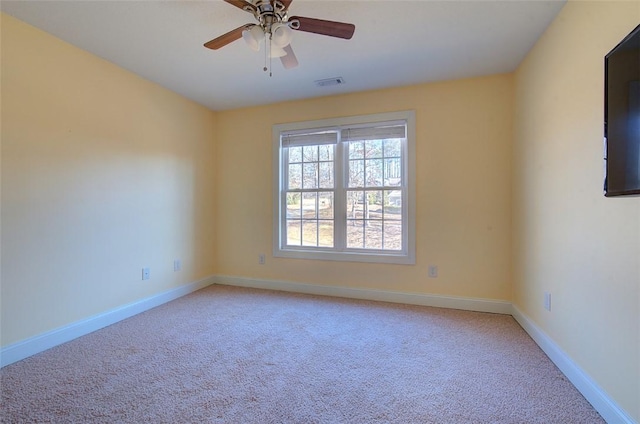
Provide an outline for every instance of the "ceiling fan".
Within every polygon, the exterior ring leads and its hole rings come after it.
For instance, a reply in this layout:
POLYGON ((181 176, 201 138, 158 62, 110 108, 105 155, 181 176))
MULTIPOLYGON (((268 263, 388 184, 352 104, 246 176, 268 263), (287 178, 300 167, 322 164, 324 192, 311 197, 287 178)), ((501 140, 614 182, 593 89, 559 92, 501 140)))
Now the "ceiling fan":
POLYGON ((217 50, 241 38, 255 51, 259 50, 261 41, 265 40, 265 50, 269 50, 268 57, 279 57, 285 69, 295 68, 298 62, 290 45, 292 37, 292 30, 312 33, 351 40, 356 26, 352 24, 298 16, 288 16, 288 9, 293 0, 224 0, 225 2, 252 14, 258 23, 254 24, 250 23, 241 26, 218 37, 204 44, 209 49, 217 50))

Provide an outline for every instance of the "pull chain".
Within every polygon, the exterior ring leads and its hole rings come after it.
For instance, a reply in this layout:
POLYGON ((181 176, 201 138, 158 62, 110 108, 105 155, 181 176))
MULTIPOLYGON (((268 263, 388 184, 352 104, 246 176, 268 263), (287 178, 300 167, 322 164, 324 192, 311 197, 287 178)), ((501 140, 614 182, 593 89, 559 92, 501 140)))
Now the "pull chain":
POLYGON ((264 37, 265 42, 265 46, 264 51, 265 52, 264 63, 263 71, 265 72, 268 70, 267 65, 267 58, 269 54, 268 49, 267 41, 267 37, 264 37))
POLYGON ((265 64, 263 68, 264 73, 265 72, 269 71, 269 76, 272 77, 272 69, 271 40, 271 36, 270 34, 267 41, 267 37, 265 37, 265 64), (267 59, 269 63, 267 68, 267 59))

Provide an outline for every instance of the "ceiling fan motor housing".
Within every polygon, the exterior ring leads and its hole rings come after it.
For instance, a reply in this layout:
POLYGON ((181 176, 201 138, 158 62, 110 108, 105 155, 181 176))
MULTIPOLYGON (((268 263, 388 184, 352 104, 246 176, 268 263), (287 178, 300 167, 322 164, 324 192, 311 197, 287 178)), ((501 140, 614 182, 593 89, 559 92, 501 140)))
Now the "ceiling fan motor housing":
MULTIPOLYGON (((247 10, 253 13, 255 17, 258 21, 266 34, 271 34, 273 26, 280 23, 287 25, 287 8, 281 1, 277 0, 273 1, 267 0, 256 0, 254 10, 247 10)), ((245 10, 250 9, 247 5, 245 10)))

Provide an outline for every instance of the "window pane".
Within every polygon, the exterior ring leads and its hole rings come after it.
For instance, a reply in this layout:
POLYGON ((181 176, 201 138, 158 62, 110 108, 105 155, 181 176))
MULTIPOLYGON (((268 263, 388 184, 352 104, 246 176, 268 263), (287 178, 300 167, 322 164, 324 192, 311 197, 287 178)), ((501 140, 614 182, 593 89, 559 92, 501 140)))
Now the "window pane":
POLYGON ((382 220, 382 196, 382 191, 378 190, 373 191, 369 191, 365 192, 365 197, 366 201, 364 207, 365 205, 365 219, 371 219, 382 220))
POLYGON ((317 221, 313 220, 305 220, 301 222, 303 226, 302 245, 305 246, 318 246, 318 230, 317 221))
POLYGON ((319 241, 319 246, 324 247, 334 247, 334 225, 333 221, 327 220, 320 220, 319 223, 320 228, 319 235, 320 236, 319 241))
POLYGON ((288 174, 287 189, 298 189, 302 188, 302 164, 290 164, 288 168, 288 174))
POLYGON ((287 193, 286 202, 286 218, 290 219, 291 218, 301 218, 301 197, 300 193, 287 193))
POLYGON ((388 250, 402 250, 402 223, 399 221, 385 221, 384 226, 384 230, 383 234, 384 238, 383 243, 383 249, 388 250))
POLYGON ((319 188, 334 188, 333 168, 333 162, 320 162, 319 165, 319 188))
POLYGON ((365 182, 367 187, 378 187, 382 186, 383 182, 382 175, 383 164, 383 160, 379 159, 372 160, 365 160, 365 182))
POLYGON ((402 220, 402 192, 399 190, 390 190, 385 192, 384 215, 385 220, 402 220))
POLYGON ((364 142, 349 142, 349 159, 359 159, 364 158, 364 142))
POLYGON ((382 151, 383 147, 382 140, 372 140, 366 142, 365 149, 366 158, 382 158, 382 151))
POLYGON ((385 159, 384 164, 384 175, 385 179, 384 184, 386 186, 400 186, 402 181, 401 178, 402 175, 401 170, 401 163, 399 158, 395 158, 391 159, 385 159))
POLYGON ((364 191, 347 191, 347 208, 348 206, 347 215, 347 219, 362 219, 363 217, 362 210, 363 212, 364 195, 364 191))
POLYGON ((302 188, 307 189, 313 189, 318 188, 317 183, 318 185, 318 163, 304 163, 303 166, 304 175, 303 176, 303 183, 302 188))
POLYGON ((388 139, 384 141, 384 156, 388 158, 391 157, 401 157, 401 139, 388 139))
POLYGON ((379 221, 366 221, 365 226, 365 243, 364 248, 369 249, 382 249, 382 223, 379 221))
POLYGON ((302 161, 302 147, 291 147, 288 149, 289 159, 289 163, 303 162, 302 161))
POLYGON ((319 160, 322 161, 333 161, 334 159, 334 149, 335 145, 320 145, 319 148, 319 160))
POLYGON ((364 187, 364 160, 350 160, 349 163, 349 187, 364 187))
POLYGON ((303 200, 302 204, 303 216, 306 219, 313 219, 317 218, 317 193, 303 193, 303 200))
POLYGON ((334 196, 332 192, 320 192, 318 195, 319 199, 318 204, 318 217, 322 219, 334 219, 334 207, 333 196, 334 196))
POLYGON ((304 162, 314 162, 318 161, 318 147, 319 146, 316 145, 312 146, 303 146, 303 158, 304 162))
POLYGON ((292 246, 301 246, 301 239, 300 226, 301 222, 298 220, 287 220, 286 237, 287 245, 292 246))
POLYGON ((364 221, 360 220, 347 220, 347 248, 358 249, 364 248, 364 221))

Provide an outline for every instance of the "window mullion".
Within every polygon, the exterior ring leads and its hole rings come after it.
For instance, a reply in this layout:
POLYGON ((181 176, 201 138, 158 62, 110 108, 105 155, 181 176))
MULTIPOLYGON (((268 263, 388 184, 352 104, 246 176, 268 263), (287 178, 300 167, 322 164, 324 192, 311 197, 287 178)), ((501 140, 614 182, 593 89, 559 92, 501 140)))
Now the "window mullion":
POLYGON ((338 251, 344 251, 346 247, 347 230, 346 221, 346 187, 347 183, 346 179, 348 160, 346 152, 346 144, 341 141, 341 131, 338 131, 338 143, 336 147, 334 167, 335 176, 334 181, 334 200, 335 204, 334 215, 334 248, 338 251))

